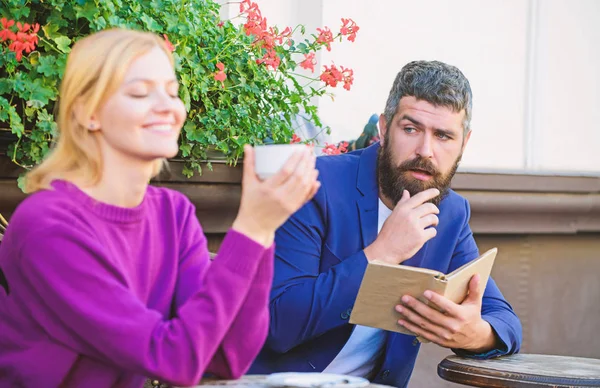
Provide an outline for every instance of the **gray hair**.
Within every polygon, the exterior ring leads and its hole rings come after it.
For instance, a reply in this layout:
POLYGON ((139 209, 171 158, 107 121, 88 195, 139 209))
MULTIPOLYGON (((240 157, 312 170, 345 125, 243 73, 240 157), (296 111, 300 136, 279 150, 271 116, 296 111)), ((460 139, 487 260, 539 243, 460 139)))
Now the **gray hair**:
POLYGON ((456 67, 437 61, 414 61, 405 65, 397 75, 394 82, 387 100, 384 115, 388 128, 397 112, 401 98, 405 96, 412 96, 419 100, 424 100, 436 106, 441 106, 449 108, 458 113, 465 109, 465 116, 463 122, 464 136, 469 132, 472 113, 472 93, 469 82, 462 72, 456 67))

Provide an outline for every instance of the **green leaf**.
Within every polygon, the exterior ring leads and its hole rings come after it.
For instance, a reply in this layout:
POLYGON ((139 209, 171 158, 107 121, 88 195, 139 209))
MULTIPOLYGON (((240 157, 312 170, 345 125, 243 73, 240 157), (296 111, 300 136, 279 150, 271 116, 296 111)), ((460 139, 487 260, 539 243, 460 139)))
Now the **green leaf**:
POLYGON ((182 87, 181 89, 182 95, 181 97, 187 112, 188 111, 190 110, 191 103, 191 99, 189 91, 187 87, 183 86, 182 87))
POLYGON ((0 95, 7 94, 11 93, 13 89, 12 84, 13 84, 12 80, 8 79, 0 79, 0 95))
POLYGON ((304 43, 299 43, 297 46, 298 51, 299 51, 304 54, 307 54, 309 51, 308 46, 304 43))
POLYGON ((105 29, 107 26, 107 22, 106 20, 102 15, 95 20, 95 24, 99 30, 105 29))
POLYGON ((56 57, 52 55, 46 55, 40 57, 38 66, 36 67, 36 71, 41 74, 47 77, 51 77, 51 76, 60 74, 60 70, 57 65, 56 61, 56 57))
POLYGON ((25 178, 25 173, 21 173, 17 179, 17 182, 18 188, 25 192, 26 181, 25 178))
POLYGON ((0 120, 4 121, 4 122, 8 121, 12 133, 16 134, 19 138, 23 135, 24 131, 24 127, 20 117, 17 112, 14 106, 10 104, 8 100, 0 96, 0 120))
POLYGON ((191 169, 186 163, 182 169, 182 174, 188 178, 188 179, 192 177, 193 177, 194 173, 193 169, 191 169))
POLYGON ((191 153, 191 144, 187 143, 185 143, 180 146, 180 150, 183 157, 188 157, 191 153))
POLYGON ((71 49, 70 50, 71 39, 65 36, 59 36, 53 39, 56 44, 57 44, 57 48, 64 53, 69 53, 71 49))
POLYGON ((147 30, 152 31, 162 31, 163 29, 161 25, 153 18, 150 16, 146 14, 145 14, 140 17, 141 20, 144 24, 147 30))
POLYGON ((92 21, 99 15, 99 11, 94 1, 85 1, 79 2, 82 0, 78 1, 79 5, 76 5, 74 8, 76 12, 76 18, 84 18, 90 21, 92 21))

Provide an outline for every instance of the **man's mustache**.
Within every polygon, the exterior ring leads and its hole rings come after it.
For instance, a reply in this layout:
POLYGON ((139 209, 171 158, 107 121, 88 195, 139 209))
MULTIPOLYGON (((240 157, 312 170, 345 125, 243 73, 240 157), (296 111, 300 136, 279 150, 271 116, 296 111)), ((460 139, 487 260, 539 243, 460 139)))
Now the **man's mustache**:
POLYGON ((439 171, 435 167, 429 160, 419 156, 411 160, 404 161, 398 168, 402 172, 413 170, 418 170, 423 171, 429 174, 434 177, 441 175, 439 171))

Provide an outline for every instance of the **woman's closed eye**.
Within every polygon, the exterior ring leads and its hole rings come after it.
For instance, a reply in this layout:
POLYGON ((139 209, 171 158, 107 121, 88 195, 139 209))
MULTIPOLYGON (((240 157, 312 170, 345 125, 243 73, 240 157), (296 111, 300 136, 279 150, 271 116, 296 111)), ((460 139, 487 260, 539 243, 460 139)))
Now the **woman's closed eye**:
POLYGON ((137 88, 134 88, 127 91, 128 96, 135 98, 143 98, 148 97, 149 93, 148 89, 146 88, 141 87, 137 88))

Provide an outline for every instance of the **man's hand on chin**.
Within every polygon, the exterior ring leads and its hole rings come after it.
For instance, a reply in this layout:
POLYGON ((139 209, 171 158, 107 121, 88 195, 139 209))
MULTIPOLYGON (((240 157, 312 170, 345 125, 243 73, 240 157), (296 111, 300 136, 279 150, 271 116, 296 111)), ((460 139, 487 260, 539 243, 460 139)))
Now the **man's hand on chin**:
POLYGON ((423 294, 429 301, 438 307, 439 311, 408 295, 402 297, 403 305, 397 305, 396 309, 403 317, 397 323, 420 337, 447 348, 461 349, 476 353, 484 353, 497 347, 497 338, 490 324, 481 317, 483 290, 479 291, 479 275, 475 275, 470 279, 468 296, 461 304, 457 304, 442 296, 431 291, 427 291, 423 294))

